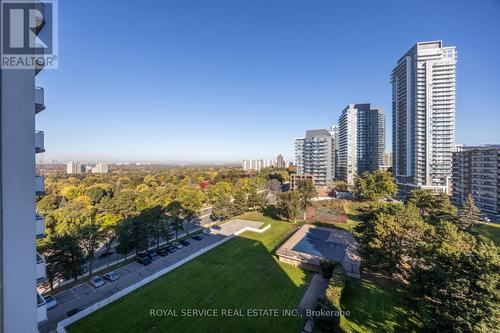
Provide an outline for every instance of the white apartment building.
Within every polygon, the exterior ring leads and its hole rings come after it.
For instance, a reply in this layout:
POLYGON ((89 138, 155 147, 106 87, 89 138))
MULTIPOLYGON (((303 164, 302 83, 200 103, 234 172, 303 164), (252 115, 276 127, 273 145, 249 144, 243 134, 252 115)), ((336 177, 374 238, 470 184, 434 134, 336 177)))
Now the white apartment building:
POLYGON ((71 161, 66 164, 66 173, 69 174, 75 174, 86 173, 87 171, 87 165, 83 163, 71 161))
POLYGON ((91 169, 92 173, 108 173, 108 165, 105 163, 98 163, 91 169))
POLYGON ((336 153, 336 126, 330 130, 324 129, 308 130, 305 137, 295 139, 295 160, 298 175, 310 175, 314 177, 315 185, 319 187, 323 187, 328 185, 335 179, 336 153))
POLYGON ((452 154, 455 144, 456 79, 456 66, 457 58, 455 46, 444 47, 442 41, 417 42, 409 51, 400 58, 392 72, 393 144, 393 172, 401 194, 405 196, 414 188, 430 189, 436 193, 442 192, 449 193, 449 187, 452 164, 452 154))
POLYGON ((338 178, 347 181, 347 183, 352 185, 356 176, 360 175, 365 172, 372 172, 378 169, 383 164, 383 160, 385 148, 385 116, 382 108, 372 108, 370 104, 349 104, 343 111, 339 119, 338 162, 338 178))
MULTIPOLYGON (((29 333, 38 332, 36 324, 47 319, 45 300, 37 292, 37 281, 45 280, 45 265, 44 258, 36 253, 35 242, 37 237, 44 237, 44 218, 35 214, 35 197, 44 193, 44 176, 36 175, 35 166, 35 154, 44 151, 44 133, 35 129, 35 115, 45 109, 43 88, 35 86, 35 76, 44 68, 38 65, 30 69, 2 69, 0 73, 0 109, 1 113, 0 130, 0 239, 0 332, 11 333, 29 333)), ((43 18, 36 16, 38 26, 34 33, 39 33, 44 24, 43 18)))

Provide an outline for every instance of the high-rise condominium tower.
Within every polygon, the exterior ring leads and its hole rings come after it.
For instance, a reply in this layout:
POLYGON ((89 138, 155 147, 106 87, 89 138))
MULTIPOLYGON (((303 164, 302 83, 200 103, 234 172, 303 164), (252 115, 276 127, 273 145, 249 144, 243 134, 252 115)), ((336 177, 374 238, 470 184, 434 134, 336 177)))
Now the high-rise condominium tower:
MULTIPOLYGON (((35 245, 36 238, 45 237, 44 218, 35 213, 35 197, 44 193, 44 176, 36 175, 35 166, 35 154, 44 152, 44 132, 35 130, 35 115, 44 110, 44 89, 35 85, 35 77, 44 66, 38 64, 32 68, 16 69, 2 68, 0 72, 0 229, 0 332, 8 333, 13 332, 31 333, 38 332, 37 323, 47 320, 46 305, 42 296, 37 293, 37 283, 45 280, 45 262, 43 257, 37 253, 35 245)), ((46 21, 36 13, 34 17, 37 28, 33 31, 38 34, 46 21)), ((4 0, 0 0, 0 5, 4 4, 4 0)))
POLYGON ((300 175, 309 175, 314 176, 316 186, 325 186, 335 178, 335 148, 336 150, 335 136, 336 128, 333 126, 331 130, 321 129, 306 131, 306 137, 295 139, 295 162, 297 166, 297 173, 300 175))
POLYGON ((448 192, 451 170, 452 154, 455 144, 456 75, 456 63, 457 59, 455 47, 443 47, 442 41, 431 41, 429 42, 419 42, 398 60, 397 64, 392 73, 393 142, 393 171, 401 194, 406 195, 414 188, 428 189, 437 193, 442 192, 448 192))
POLYGON ((360 175, 364 172, 372 172, 378 169, 383 163, 385 148, 385 116, 382 108, 373 108, 368 104, 349 104, 343 111, 339 119, 339 147, 338 178, 345 180, 352 185, 356 175, 360 175))

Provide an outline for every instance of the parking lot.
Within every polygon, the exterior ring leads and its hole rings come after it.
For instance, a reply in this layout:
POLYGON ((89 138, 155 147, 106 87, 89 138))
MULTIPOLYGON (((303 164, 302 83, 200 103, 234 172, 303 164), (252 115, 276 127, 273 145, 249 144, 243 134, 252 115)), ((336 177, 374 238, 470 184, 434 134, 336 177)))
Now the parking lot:
POLYGON ((131 263, 125 266, 116 269, 115 271, 120 277, 118 280, 111 282, 106 281, 105 285, 98 288, 93 287, 90 283, 86 282, 78 285, 54 295, 58 304, 55 308, 48 310, 48 321, 39 327, 40 332, 50 332, 54 330, 58 322, 67 317, 67 312, 76 308, 81 309, 85 308, 147 277, 166 267, 170 266, 196 252, 225 238, 225 235, 202 235, 203 239, 198 241, 190 238, 190 245, 179 250, 164 257, 158 257, 149 265, 143 266, 136 262, 131 263))
POLYGON ((214 233, 227 236, 231 235, 246 227, 249 227, 258 228, 263 224, 262 222, 250 221, 246 220, 234 219, 220 225, 221 229, 219 230, 213 230, 214 233))

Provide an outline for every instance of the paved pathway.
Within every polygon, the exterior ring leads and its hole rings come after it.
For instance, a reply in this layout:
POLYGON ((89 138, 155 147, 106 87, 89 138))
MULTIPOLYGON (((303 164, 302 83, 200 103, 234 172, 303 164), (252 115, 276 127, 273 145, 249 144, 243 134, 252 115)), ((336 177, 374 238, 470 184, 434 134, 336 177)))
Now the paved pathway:
POLYGON ((298 310, 303 314, 306 309, 310 309, 314 310, 315 306, 316 300, 324 295, 328 285, 328 279, 323 278, 321 274, 317 273, 313 277, 303 297, 298 306, 298 310))

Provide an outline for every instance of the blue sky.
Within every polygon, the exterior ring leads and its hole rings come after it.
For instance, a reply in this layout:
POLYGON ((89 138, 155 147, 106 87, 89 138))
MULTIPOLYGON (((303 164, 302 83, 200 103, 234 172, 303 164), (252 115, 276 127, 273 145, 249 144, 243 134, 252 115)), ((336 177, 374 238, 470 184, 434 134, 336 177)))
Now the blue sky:
POLYGON ((81 1, 59 0, 59 69, 42 71, 37 78, 37 84, 44 86, 47 109, 37 116, 37 128, 46 131, 46 160, 186 162, 191 161, 238 161, 245 158, 269 158, 281 153, 290 159, 293 155, 293 138, 303 135, 306 129, 324 128, 336 123, 341 111, 348 103, 368 103, 385 108, 388 141, 390 148, 391 100, 390 73, 398 58, 417 41, 440 39, 447 45, 455 45, 458 51, 457 98, 457 144, 500 143, 500 42, 500 2, 496 0, 462 1, 377 1, 213 0, 81 1))

